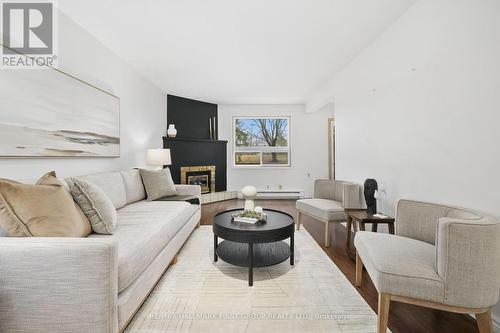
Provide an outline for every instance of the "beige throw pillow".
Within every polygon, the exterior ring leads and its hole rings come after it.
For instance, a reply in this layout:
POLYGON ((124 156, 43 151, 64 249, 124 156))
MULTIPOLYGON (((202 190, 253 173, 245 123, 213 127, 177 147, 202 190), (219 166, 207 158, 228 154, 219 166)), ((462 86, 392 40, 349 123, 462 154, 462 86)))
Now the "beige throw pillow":
POLYGON ((8 179, 0 179, 0 225, 8 237, 26 237, 30 236, 41 237, 87 237, 91 232, 90 224, 86 217, 80 214, 71 196, 66 190, 62 182, 56 178, 55 171, 45 174, 36 184, 22 184, 8 179))
POLYGON ((117 212, 112 202, 100 188, 95 184, 85 180, 76 178, 70 178, 66 180, 70 188, 71 195, 80 207, 89 220, 92 228, 92 231, 99 234, 113 234, 115 230, 117 219, 117 212))
POLYGON ((171 176, 170 170, 167 168, 163 169, 154 171, 145 169, 139 169, 141 177, 143 181, 146 190, 147 196, 147 200, 150 201, 158 199, 164 197, 172 196, 177 194, 176 188, 171 176))

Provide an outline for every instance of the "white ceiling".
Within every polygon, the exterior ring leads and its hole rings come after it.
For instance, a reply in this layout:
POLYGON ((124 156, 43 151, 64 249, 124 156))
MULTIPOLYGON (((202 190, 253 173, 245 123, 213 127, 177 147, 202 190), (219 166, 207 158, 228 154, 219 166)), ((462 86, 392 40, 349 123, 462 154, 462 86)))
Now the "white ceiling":
POLYGON ((218 103, 306 103, 309 97, 417 0, 174 0, 66 0, 58 2, 59 8, 167 93, 218 103))

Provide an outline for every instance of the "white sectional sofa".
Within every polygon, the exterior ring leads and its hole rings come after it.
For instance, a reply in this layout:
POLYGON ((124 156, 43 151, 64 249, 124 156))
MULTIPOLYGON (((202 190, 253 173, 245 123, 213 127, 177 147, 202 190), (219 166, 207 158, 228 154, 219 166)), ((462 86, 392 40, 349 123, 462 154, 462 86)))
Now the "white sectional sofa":
MULTIPOLYGON (((32 332, 113 333, 123 330, 174 258, 199 222, 201 214, 200 206, 178 201, 145 201, 146 195, 139 172, 135 169, 89 175, 81 177, 98 185, 109 197, 117 210, 118 220, 115 235, 102 235, 92 234, 86 238, 18 238, 0 237, 0 332, 32 332)), ((200 186, 176 185, 178 194, 202 196, 200 186)))

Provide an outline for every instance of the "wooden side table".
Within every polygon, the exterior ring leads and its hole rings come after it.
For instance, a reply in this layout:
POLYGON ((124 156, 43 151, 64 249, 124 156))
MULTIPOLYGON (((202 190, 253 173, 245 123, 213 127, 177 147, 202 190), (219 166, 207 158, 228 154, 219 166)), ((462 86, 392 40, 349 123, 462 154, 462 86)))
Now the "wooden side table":
POLYGON ((344 209, 347 216, 347 236, 345 248, 346 252, 351 259, 355 260, 355 249, 353 249, 351 238, 353 226, 354 221, 354 236, 357 230, 365 231, 365 224, 368 223, 372 224, 371 232, 377 232, 378 228, 378 224, 387 224, 389 229, 389 234, 395 234, 394 225, 395 219, 391 217, 377 217, 372 214, 368 213, 365 209, 344 209))

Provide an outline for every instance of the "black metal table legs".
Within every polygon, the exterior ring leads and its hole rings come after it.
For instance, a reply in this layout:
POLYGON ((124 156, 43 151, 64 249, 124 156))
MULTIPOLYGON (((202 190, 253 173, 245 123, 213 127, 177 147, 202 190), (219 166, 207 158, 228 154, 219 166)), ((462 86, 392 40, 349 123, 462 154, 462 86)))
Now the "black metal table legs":
POLYGON ((217 262, 218 258, 217 254, 216 250, 217 251, 218 240, 218 236, 214 235, 214 262, 217 262))
POLYGON ((289 244, 285 242, 281 241, 269 243, 239 243, 228 241, 224 241, 219 244, 218 241, 218 236, 214 235, 214 262, 218 262, 219 256, 226 262, 239 266, 246 267, 248 268, 248 285, 253 287, 253 273, 254 267, 265 267, 278 264, 290 258, 290 265, 294 266, 294 236, 292 233, 289 244))
POLYGON ((248 284, 249 286, 253 286, 253 243, 249 243, 248 248, 248 284))

